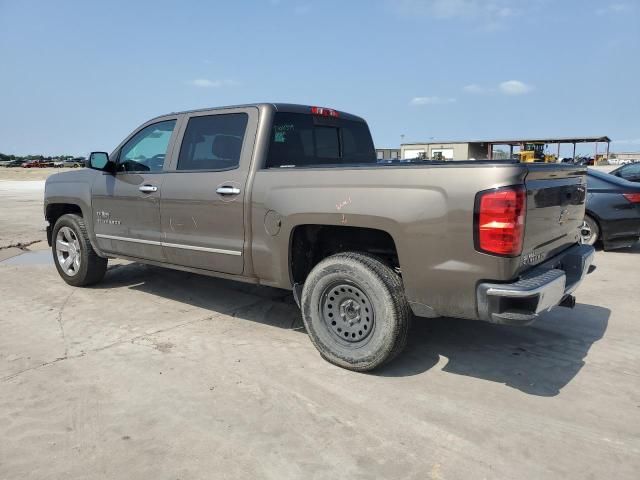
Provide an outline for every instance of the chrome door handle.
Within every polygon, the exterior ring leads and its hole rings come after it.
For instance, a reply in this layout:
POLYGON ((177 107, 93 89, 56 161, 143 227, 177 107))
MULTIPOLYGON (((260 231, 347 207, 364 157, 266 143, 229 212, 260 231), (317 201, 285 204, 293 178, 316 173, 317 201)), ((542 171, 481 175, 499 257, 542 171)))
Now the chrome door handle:
POLYGON ((217 187, 216 193, 220 194, 221 195, 236 195, 240 194, 240 189, 235 187, 227 186, 217 187))
POLYGON ((142 185, 139 187, 139 191, 146 193, 158 192, 158 187, 150 185, 142 185))

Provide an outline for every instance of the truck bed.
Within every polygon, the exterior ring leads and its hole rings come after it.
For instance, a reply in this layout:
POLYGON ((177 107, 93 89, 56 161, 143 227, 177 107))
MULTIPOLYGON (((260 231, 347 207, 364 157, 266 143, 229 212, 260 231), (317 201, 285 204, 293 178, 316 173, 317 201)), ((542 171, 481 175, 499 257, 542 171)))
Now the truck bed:
POLYGON ((507 161, 472 161, 428 162, 391 164, 352 165, 263 169, 256 172, 252 187, 252 258, 255 274, 268 284, 291 289, 290 260, 285 252, 295 229, 302 224, 312 224, 379 229, 390 234, 394 242, 407 295, 415 312, 423 316, 453 316, 477 319, 475 288, 480 280, 512 281, 525 271, 578 242, 579 237, 578 224, 584 208, 584 196, 579 191, 584 182, 585 168, 558 164, 526 164, 507 161), (500 257, 479 252, 474 246, 474 201, 478 192, 512 185, 526 185, 528 203, 523 253, 515 257, 500 257), (282 228, 276 237, 267 233, 264 224, 268 212, 277 212, 282 228), (547 223, 562 213, 567 193, 572 200, 563 225, 551 226, 547 223))

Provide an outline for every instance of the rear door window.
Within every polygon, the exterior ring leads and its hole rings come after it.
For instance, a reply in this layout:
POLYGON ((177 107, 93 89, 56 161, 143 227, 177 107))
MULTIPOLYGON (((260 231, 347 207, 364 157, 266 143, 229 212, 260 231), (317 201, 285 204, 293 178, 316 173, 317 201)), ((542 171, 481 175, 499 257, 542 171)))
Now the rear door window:
POLYGON ((376 163, 376 154, 367 125, 361 121, 321 117, 314 116, 309 114, 278 112, 274 117, 266 168, 318 166, 327 166, 347 164, 376 163))
POLYGON ((178 159, 177 170, 225 170, 237 168, 239 164, 242 146, 249 116, 245 113, 234 113, 232 114, 222 114, 193 117, 189 119, 182 143, 178 159))

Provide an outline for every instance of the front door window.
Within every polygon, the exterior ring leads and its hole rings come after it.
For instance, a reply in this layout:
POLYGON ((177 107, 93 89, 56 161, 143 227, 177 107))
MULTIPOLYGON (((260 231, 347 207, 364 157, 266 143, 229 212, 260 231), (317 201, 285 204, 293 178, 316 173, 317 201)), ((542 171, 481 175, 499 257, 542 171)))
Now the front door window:
POLYGON ((162 171, 168 146, 177 120, 169 120, 147 126, 134 135, 121 149, 118 161, 118 171, 135 172, 149 172, 162 171))

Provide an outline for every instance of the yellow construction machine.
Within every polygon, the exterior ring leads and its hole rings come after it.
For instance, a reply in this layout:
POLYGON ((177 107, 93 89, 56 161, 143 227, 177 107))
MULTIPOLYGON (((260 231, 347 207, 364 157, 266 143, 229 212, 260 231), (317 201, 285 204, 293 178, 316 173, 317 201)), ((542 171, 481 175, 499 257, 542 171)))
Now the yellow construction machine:
POLYGON ((518 155, 520 162, 527 163, 537 162, 552 163, 557 163, 557 155, 548 154, 544 152, 545 147, 545 143, 526 143, 521 146, 521 150, 515 155, 518 155))

